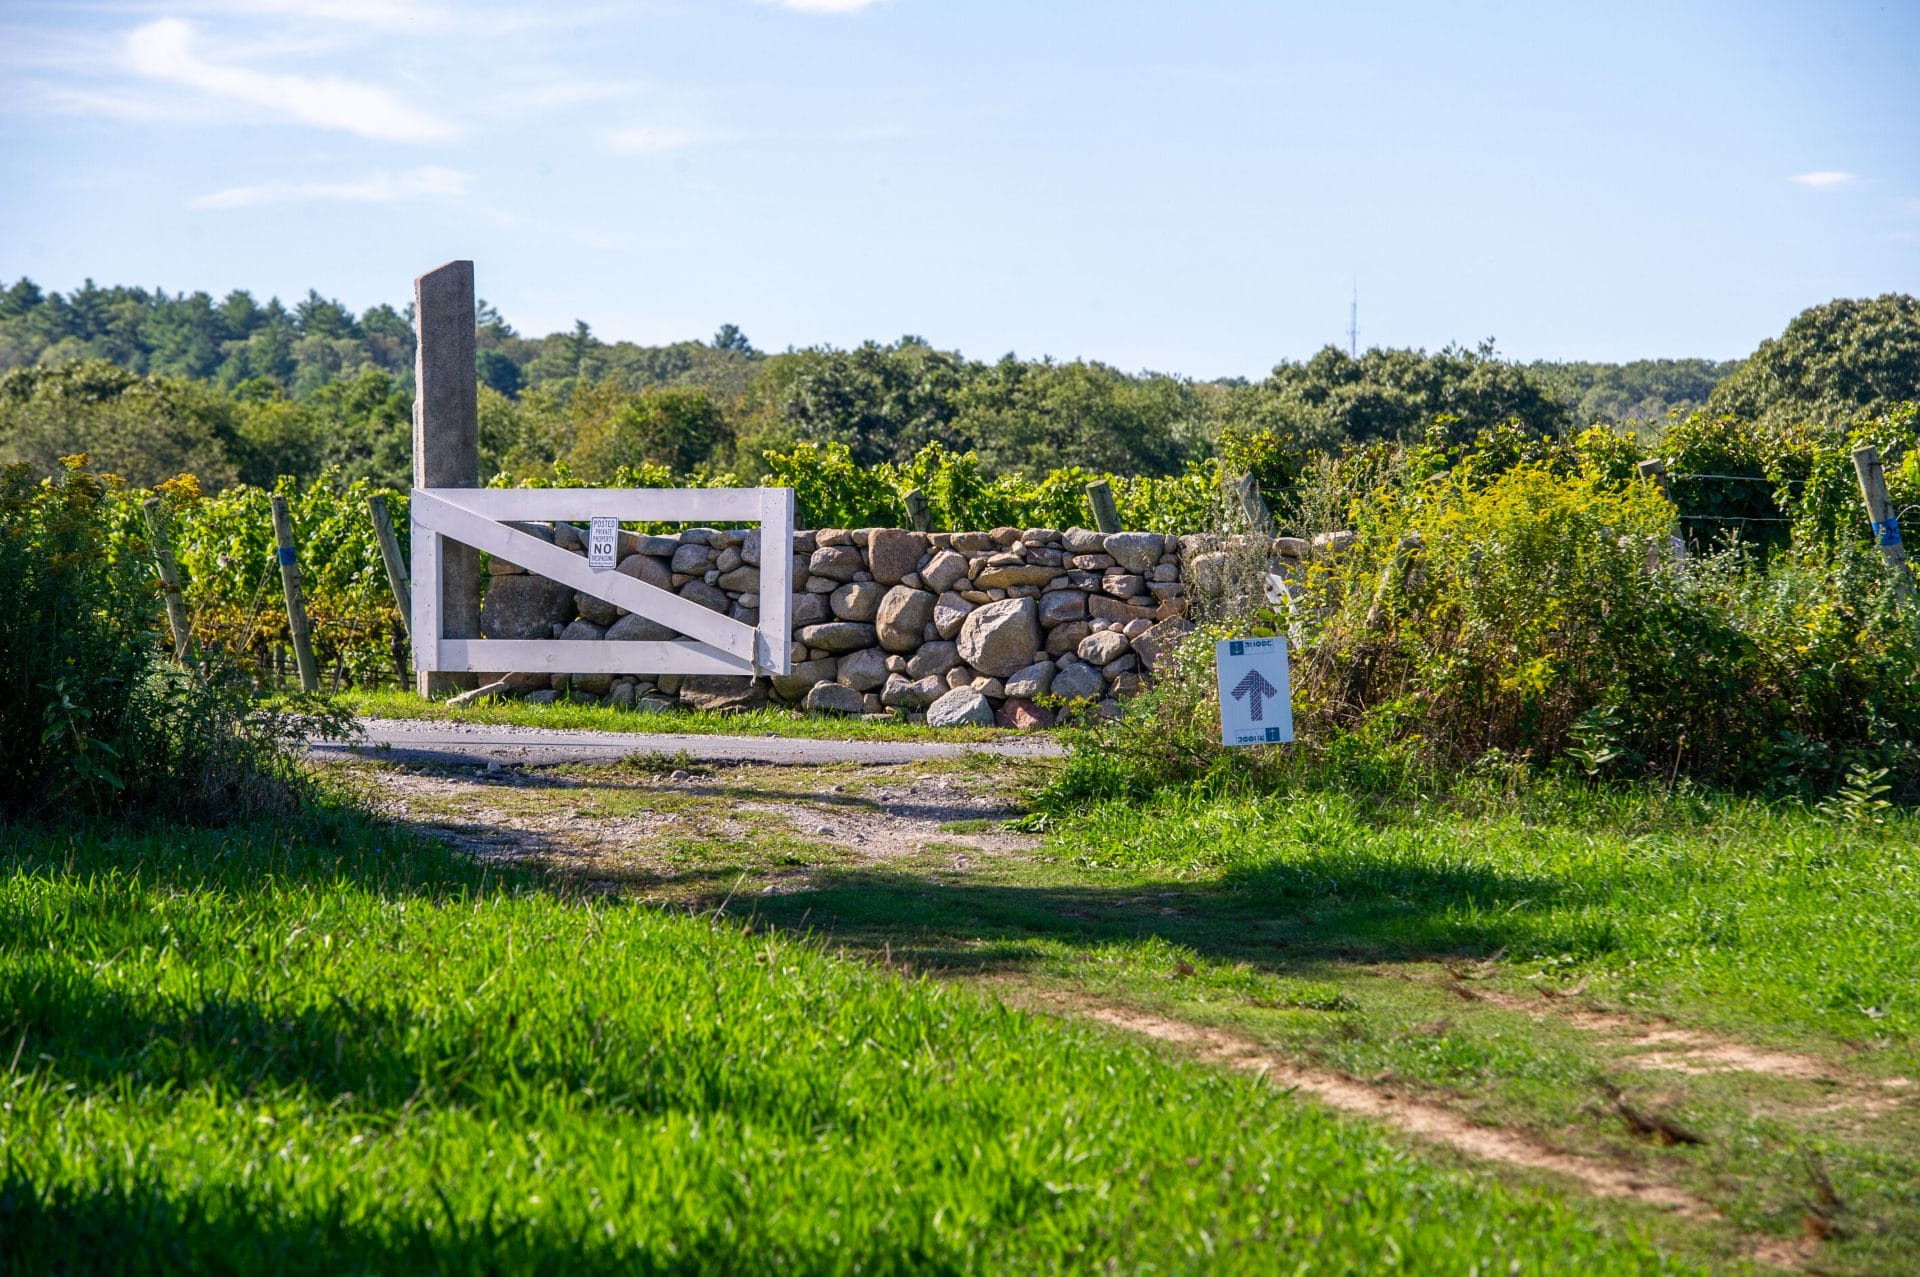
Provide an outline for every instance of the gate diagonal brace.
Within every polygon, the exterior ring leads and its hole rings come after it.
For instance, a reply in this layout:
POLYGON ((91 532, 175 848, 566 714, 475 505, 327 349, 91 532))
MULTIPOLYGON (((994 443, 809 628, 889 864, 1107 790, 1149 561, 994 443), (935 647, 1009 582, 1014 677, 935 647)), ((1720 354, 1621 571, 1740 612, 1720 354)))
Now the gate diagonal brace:
POLYGON ((751 668, 755 655, 756 629, 670 592, 615 571, 593 571, 584 558, 447 500, 444 493, 414 489, 410 495, 413 525, 503 559, 536 574, 644 616, 743 661, 751 668))

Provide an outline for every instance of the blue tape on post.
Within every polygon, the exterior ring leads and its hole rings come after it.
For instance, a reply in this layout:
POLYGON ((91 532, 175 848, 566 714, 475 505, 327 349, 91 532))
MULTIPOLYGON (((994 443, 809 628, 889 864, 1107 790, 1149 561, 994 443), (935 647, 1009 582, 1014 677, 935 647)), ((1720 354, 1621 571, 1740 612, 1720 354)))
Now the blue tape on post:
POLYGON ((278 561, 281 566, 296 566, 296 551, 294 547, 287 547, 278 547, 277 551, 278 561))
POLYGON ((1877 544, 1882 547, 1900 546, 1902 542, 1901 534, 1896 516, 1882 521, 1873 521, 1871 525, 1877 544))

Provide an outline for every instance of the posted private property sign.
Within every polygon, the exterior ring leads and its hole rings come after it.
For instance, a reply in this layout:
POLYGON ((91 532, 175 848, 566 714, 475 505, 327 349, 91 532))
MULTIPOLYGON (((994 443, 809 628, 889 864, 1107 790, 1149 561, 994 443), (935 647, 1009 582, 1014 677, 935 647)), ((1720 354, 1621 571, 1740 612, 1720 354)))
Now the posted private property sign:
POLYGON ((1287 642, 1283 637, 1223 640, 1215 644, 1223 744, 1230 746, 1287 743, 1293 741, 1293 730, 1287 642))

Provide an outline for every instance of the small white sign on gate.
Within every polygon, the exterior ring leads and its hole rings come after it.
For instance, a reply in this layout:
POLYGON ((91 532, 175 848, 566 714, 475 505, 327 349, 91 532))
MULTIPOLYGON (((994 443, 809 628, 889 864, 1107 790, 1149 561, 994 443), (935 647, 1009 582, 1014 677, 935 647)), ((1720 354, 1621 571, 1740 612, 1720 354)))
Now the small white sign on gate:
POLYGON ((591 519, 588 546, 589 567, 595 571, 607 571, 615 569, 617 561, 617 549, 619 522, 617 518, 596 516, 591 519))
POLYGON ((1287 642, 1284 637, 1222 640, 1215 645, 1223 744, 1230 746, 1289 743, 1294 739, 1287 642))

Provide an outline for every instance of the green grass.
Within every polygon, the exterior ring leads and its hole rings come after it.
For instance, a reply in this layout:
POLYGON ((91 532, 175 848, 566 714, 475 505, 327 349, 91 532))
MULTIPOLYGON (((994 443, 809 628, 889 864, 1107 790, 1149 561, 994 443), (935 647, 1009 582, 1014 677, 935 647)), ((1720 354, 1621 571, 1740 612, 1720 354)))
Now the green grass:
POLYGON ((1920 817, 1896 812, 1881 825, 1838 823, 1804 809, 1733 797, 1636 791, 1590 793, 1548 781, 1493 804, 1386 800, 1321 788, 1271 795, 1216 796, 1166 790, 1144 804, 1104 802, 1052 825, 1051 850, 1091 869, 1220 886, 1241 908, 1258 913, 1295 954, 1393 958, 1501 955, 1509 974, 1603 989, 1625 1005, 1644 1004, 1734 1029, 1822 1039, 1887 1055, 1888 1068, 1920 1067, 1920 817))
POLYGON ((503 724, 541 728, 650 733, 720 735, 753 735, 842 740, 922 740, 966 743, 1011 738, 1019 733, 988 727, 936 728, 904 721, 870 722, 860 718, 769 708, 732 712, 716 712, 683 708, 647 713, 594 705, 572 704, 537 705, 518 701, 496 701, 456 709, 402 690, 351 690, 335 694, 334 702, 364 717, 503 724))
POLYGON ((563 768, 564 790, 471 783, 452 809, 486 804, 515 819, 561 808, 613 823, 672 810, 671 850, 590 860, 583 873, 619 878, 632 890, 804 934, 956 982, 981 982, 1007 1002, 1066 1009, 1118 1004, 1229 1031, 1290 1059, 1406 1091, 1677 1186, 1711 1203, 1736 1235, 1796 1238, 1817 1195, 1806 1158, 1816 1155, 1846 1204, 1846 1228, 1817 1254, 1823 1272, 1898 1272, 1920 1238, 1920 1090, 1920 1045, 1912 1017, 1914 819, 1897 815, 1884 827, 1837 825, 1814 813, 1734 797, 1569 788, 1549 779, 1497 800, 1464 786, 1447 800, 1355 793, 1324 782, 1275 795, 1171 793, 1056 815, 1039 851, 1007 856, 943 845, 939 838, 983 830, 979 819, 925 825, 923 852, 872 858, 806 829, 887 802, 924 814, 942 791, 912 785, 922 775, 1017 797, 1060 763, 985 761, 892 768, 720 769, 690 788, 614 767, 563 768), (1636 1041, 1638 1032, 1685 1030, 1809 1057, 1822 1076, 1775 1076, 1730 1065, 1685 1072, 1657 1062, 1686 1052, 1636 1041), (1635 1133, 1606 1100, 1606 1084, 1705 1137, 1701 1146, 1665 1148, 1635 1133), (719 840, 709 830, 741 823, 744 803, 771 801, 819 814, 719 840))
POLYGON ((1103 1035, 1006 1009, 966 989, 910 980, 723 920, 570 896, 535 878, 494 874, 348 814, 319 814, 295 827, 139 835, 0 828, 0 1046, 12 1060, 0 1126, 0 1257, 9 1271, 549 1272, 1150 1270, 1181 1271, 1645 1272, 1674 1266, 1618 1218, 1411 1157, 1398 1145, 1253 1081, 1172 1061, 1103 1035))

